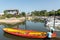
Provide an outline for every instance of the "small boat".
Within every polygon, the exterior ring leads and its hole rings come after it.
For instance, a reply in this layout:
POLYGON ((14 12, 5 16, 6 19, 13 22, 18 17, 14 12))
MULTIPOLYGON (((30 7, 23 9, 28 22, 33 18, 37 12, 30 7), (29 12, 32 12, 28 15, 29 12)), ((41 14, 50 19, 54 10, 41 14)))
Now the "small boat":
POLYGON ((54 18, 48 18, 46 24, 46 26, 52 26, 53 28, 54 25, 52 24, 56 24, 55 25, 55 27, 59 27, 60 25, 60 20, 55 18, 55 20, 54 22, 54 18))
MULTIPOLYGON (((31 38, 46 38, 47 36, 47 32, 41 32, 30 30, 24 30, 20 29, 8 28, 3 28, 3 31, 10 34, 22 37, 31 38)), ((56 33, 53 33, 52 38, 55 38, 56 37, 56 33)))

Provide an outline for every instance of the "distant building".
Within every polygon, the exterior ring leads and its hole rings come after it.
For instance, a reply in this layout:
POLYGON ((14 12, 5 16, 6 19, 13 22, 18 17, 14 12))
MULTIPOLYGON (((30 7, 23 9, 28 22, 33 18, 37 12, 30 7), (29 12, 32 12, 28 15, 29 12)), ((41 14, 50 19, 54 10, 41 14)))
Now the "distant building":
POLYGON ((0 16, 4 15, 4 13, 0 13, 0 16))
POLYGON ((14 9, 12 10, 6 10, 5 9, 4 14, 7 13, 8 14, 19 15, 19 10, 14 9))

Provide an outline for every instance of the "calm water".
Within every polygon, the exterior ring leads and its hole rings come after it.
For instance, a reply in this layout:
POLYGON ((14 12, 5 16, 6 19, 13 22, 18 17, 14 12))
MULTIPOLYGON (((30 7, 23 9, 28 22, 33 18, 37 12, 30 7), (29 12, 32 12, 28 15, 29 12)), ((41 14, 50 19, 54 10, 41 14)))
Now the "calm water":
MULTIPOLYGON (((26 29, 26 30, 46 31, 46 32, 48 31, 47 28, 45 27, 43 22, 36 22, 36 21, 26 21, 26 23, 24 22, 23 23, 15 24, 15 25, 0 24, 0 40, 40 40, 40 39, 28 39, 28 38, 22 38, 22 37, 14 36, 14 35, 10 35, 10 34, 6 33, 2 29, 8 27, 8 28, 19 28, 19 29, 26 29)), ((58 37, 60 37, 60 32, 57 32, 58 37)), ((41 40, 42 40, 42 39, 41 40)))

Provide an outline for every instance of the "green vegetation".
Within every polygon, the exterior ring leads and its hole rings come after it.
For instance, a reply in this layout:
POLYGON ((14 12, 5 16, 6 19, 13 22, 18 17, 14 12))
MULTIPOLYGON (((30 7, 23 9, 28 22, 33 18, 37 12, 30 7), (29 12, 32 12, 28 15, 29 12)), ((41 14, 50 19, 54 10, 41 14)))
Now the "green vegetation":
POLYGON ((0 19, 10 18, 14 17, 18 18, 21 17, 25 17, 25 14, 27 13, 23 12, 17 14, 17 13, 12 14, 14 13, 13 12, 9 13, 11 11, 4 10, 4 15, 0 16, 0 19))
MULTIPOLYGON (((52 16, 57 15, 55 16, 60 16, 60 10, 59 8, 56 12, 55 10, 49 11, 45 10, 37 11, 36 10, 31 12, 30 14, 29 12, 30 16, 52 16)), ((19 18, 20 17, 25 17, 27 13, 23 12, 16 14, 17 13, 13 14, 12 15, 13 12, 10 13, 12 14, 9 13, 10 11, 7 12, 7 10, 4 10, 4 15, 0 16, 0 19, 10 18, 13 17, 19 18)))
POLYGON ((21 15, 24 16, 27 14, 25 12, 21 12, 21 15))
POLYGON ((36 10, 31 12, 31 15, 34 16, 54 16, 52 15, 60 16, 60 9, 56 10, 58 11, 53 10, 48 12, 47 10, 36 11, 36 10))
POLYGON ((30 21, 35 22, 39 22, 43 23, 45 21, 38 18, 34 18, 36 19, 30 21))

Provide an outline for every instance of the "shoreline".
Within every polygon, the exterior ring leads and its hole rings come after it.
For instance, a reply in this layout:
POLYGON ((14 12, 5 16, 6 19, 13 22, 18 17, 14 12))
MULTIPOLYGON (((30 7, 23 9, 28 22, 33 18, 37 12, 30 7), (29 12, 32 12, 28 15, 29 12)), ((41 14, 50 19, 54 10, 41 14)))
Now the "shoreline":
POLYGON ((25 21, 25 19, 23 18, 9 18, 5 19, 0 19, 0 23, 12 24, 20 23, 25 21))

